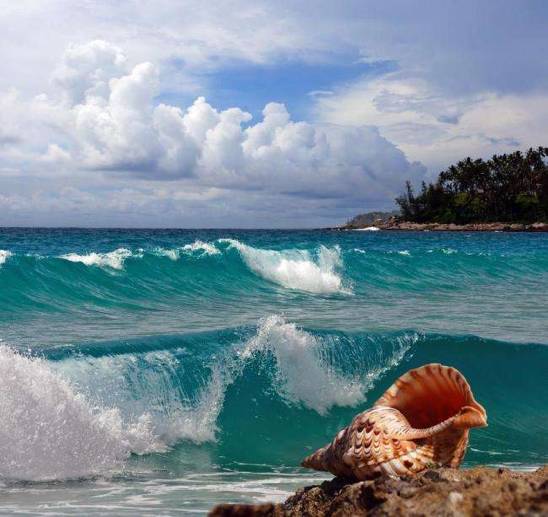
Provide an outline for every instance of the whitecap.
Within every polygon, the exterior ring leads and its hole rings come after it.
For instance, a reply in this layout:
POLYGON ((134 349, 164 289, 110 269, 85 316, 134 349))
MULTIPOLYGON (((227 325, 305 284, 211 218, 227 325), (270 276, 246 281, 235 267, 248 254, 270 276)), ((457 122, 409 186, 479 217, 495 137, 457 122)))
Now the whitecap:
POLYGON ((10 251, 6 250, 1 250, 0 248, 0 266, 4 264, 7 260, 8 258, 12 256, 12 254, 10 251))
POLYGON ((173 261, 177 261, 180 257, 180 253, 178 249, 169 249, 158 247, 153 250, 156 255, 166 257, 173 261))
MULTIPOLYGON (((82 263, 87 266, 92 266, 107 267, 119 270, 123 268, 125 260, 133 255, 131 251, 125 248, 119 248, 111 252, 103 253, 92 252, 88 254, 84 254, 70 253, 60 256, 60 258, 73 262, 82 263)), ((139 254, 135 256, 143 256, 139 254)))
POLYGON ((219 242, 225 242, 239 251, 244 261, 251 270, 263 278, 287 288, 316 293, 350 292, 343 285, 342 278, 337 271, 342 265, 341 251, 339 245, 331 248, 321 245, 315 258, 306 250, 270 250, 252 247, 234 239, 220 239, 219 242))
POLYGON ((187 244, 181 248, 183 251, 192 253, 199 252, 208 255, 216 255, 221 253, 215 246, 215 245, 210 243, 199 240, 197 240, 191 244, 187 244))

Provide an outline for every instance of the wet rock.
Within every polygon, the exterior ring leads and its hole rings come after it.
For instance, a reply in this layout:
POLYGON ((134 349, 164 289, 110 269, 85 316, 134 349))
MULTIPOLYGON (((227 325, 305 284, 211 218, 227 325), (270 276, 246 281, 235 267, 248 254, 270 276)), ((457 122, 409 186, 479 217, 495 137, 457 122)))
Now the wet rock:
POLYGON ((285 517, 308 516, 384 516, 407 515, 431 517, 442 516, 471 516, 548 515, 548 465, 534 472, 515 472, 505 469, 494 469, 482 467, 466 470, 442 469, 430 470, 413 477, 402 479, 383 477, 370 481, 354 482, 336 478, 319 485, 302 489, 283 503, 277 504, 243 505, 220 505, 214 508, 210 515, 217 517, 231 516, 285 517))

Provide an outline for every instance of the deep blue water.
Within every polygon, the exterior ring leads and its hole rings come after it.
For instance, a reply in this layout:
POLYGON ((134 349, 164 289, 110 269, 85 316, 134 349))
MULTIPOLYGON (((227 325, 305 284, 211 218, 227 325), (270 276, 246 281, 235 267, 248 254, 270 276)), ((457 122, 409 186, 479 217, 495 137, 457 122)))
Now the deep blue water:
POLYGON ((359 411, 368 407, 402 372, 428 362, 440 362, 460 368, 489 414, 489 428, 473 431, 465 466, 481 463, 531 468, 547 460, 546 426, 548 345, 548 236, 544 234, 359 232, 307 231, 0 229, 0 389, 0 509, 35 512, 196 513, 206 511, 215 501, 248 501, 280 499, 296 487, 320 480, 322 475, 297 468, 302 457, 326 442, 359 411))

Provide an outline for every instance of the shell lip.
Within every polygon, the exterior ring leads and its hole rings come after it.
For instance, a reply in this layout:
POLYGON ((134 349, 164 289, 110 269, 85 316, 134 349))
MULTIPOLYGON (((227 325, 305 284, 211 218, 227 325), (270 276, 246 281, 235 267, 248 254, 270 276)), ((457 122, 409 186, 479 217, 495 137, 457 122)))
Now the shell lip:
POLYGON ((375 403, 373 407, 391 407, 401 412, 409 421, 412 427, 425 428, 434 425, 447 418, 460 416, 455 423, 459 428, 487 427, 487 414, 485 408, 475 400, 470 386, 463 374, 453 367, 437 363, 430 363, 409 371, 396 380, 375 403), (436 378, 444 379, 445 391, 440 391, 440 384, 435 381, 436 378), (421 408, 426 408, 431 411, 431 416, 425 416, 425 411, 421 408), (419 386, 421 382, 427 386, 427 392, 419 386), (448 400, 452 400, 450 410, 448 406, 448 400), (431 407, 437 404, 437 410, 431 407), (419 411, 415 414, 417 406, 419 411))

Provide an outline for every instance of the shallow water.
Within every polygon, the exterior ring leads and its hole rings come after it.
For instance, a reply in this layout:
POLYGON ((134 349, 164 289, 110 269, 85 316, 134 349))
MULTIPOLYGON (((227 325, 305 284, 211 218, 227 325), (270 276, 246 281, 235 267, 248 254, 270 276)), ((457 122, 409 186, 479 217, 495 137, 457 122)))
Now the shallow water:
POLYGON ((548 236, 542 234, 277 231, 59 230, 4 229, 0 231, 0 489, 0 512, 150 514, 203 513, 217 502, 282 500, 297 487, 314 483, 326 476, 297 467, 303 456, 324 443, 356 413, 372 404, 397 376, 412 367, 432 361, 453 365, 464 373, 489 414, 489 428, 474 431, 465 464, 489 464, 531 469, 547 460, 546 424, 547 382, 548 236))

